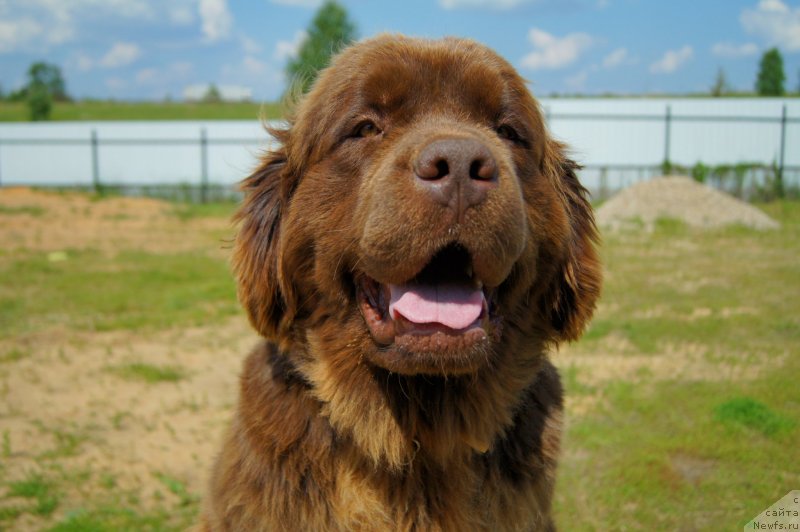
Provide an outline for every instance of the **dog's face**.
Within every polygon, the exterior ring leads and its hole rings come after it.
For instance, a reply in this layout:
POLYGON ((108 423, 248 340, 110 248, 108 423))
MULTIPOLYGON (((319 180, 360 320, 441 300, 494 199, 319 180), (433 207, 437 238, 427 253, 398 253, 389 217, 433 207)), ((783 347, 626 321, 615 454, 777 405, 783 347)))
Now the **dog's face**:
POLYGON ((575 165, 564 157, 562 146, 549 138, 538 107, 514 68, 485 47, 463 40, 424 41, 387 35, 355 45, 337 57, 299 107, 289 129, 280 133, 281 149, 269 155, 245 183, 246 199, 239 216, 242 222, 234 258, 241 299, 259 333, 278 341, 285 350, 325 341, 346 355, 399 374, 465 374, 490 365, 497 353, 523 340, 545 343, 577 338, 592 312, 601 281, 594 243, 596 235, 589 205, 574 173, 575 165))

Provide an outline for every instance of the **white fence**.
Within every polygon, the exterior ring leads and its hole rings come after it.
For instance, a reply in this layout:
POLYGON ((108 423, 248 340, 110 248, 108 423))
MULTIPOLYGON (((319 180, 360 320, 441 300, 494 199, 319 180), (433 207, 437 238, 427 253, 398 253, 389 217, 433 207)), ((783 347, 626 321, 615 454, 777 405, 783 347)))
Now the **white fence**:
MULTIPOLYGON (((665 160, 688 168, 700 162, 707 165, 757 163, 781 167, 790 180, 800 175, 800 99, 543 99, 541 103, 553 134, 570 145, 573 157, 585 167, 581 178, 590 189, 606 186, 616 189, 659 172, 665 160)), ((270 145, 271 140, 258 121, 164 121, 13 123, 0 124, 0 185, 80 186, 109 185, 132 187, 178 184, 232 186, 254 167, 258 153, 270 145)))

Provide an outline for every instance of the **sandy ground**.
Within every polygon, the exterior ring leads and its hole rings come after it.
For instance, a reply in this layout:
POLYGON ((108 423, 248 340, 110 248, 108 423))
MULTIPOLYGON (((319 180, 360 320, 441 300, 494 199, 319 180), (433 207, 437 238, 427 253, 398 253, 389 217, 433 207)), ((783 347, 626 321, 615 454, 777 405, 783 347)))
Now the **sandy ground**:
POLYGON ((615 230, 629 227, 631 222, 640 224, 650 230, 659 218, 680 220, 689 226, 701 228, 714 228, 729 225, 738 225, 763 230, 777 229, 780 225, 758 209, 728 194, 701 184, 688 177, 682 176, 666 176, 643 181, 625 189, 614 195, 596 211, 597 224, 607 229, 615 230))
MULTIPOLYGON (((131 506, 141 510, 170 507, 178 496, 166 489, 162 476, 180 481, 189 493, 199 497, 236 399, 238 370, 244 357, 258 339, 242 314, 226 321, 202 327, 165 330, 146 336, 129 331, 85 332, 55 328, 0 340, 0 354, 20 350, 30 355, 0 364, 0 434, 3 438, 2 473, 7 483, 47 468, 48 476, 58 470, 64 479, 60 485, 62 500, 54 514, 41 519, 26 513, 14 521, 12 530, 38 529, 45 523, 58 522, 68 512, 115 493, 132 494, 131 506), (124 378, 108 369, 134 363, 181 367, 187 376, 179 381, 150 383, 124 378)), ((224 258, 230 251, 218 239, 231 227, 221 218, 178 219, 169 203, 143 198, 116 198, 93 201, 85 195, 35 192, 27 189, 0 189, 0 247, 5 250, 27 250, 50 253, 65 249, 173 251, 205 249, 224 258)), ((564 348, 553 357, 563 372, 575 367, 583 385, 591 386, 626 375, 635 377, 645 370, 651 379, 685 377, 713 380, 752 377, 759 371, 751 362, 746 366, 731 360, 730 374, 720 374, 719 364, 709 361, 702 348, 682 345, 659 354, 642 356, 623 340, 609 336, 606 354, 581 352, 579 348, 564 348)), ((567 398, 568 418, 596 408, 603 397, 587 395, 567 398)), ((6 485, 0 486, 0 510, 15 502, 3 495, 6 485)), ((690 319, 701 319, 712 311, 698 308, 690 319)), ((728 309, 732 314, 750 313, 753 309, 728 309)), ((659 307, 652 308, 652 318, 659 318, 659 307)))
MULTIPOLYGON (((56 328, 8 338, 0 337, 0 353, 25 352, 20 360, 5 360, 0 366, 0 430, 4 443, 3 474, 7 483, 41 472, 52 477, 54 463, 64 480, 59 487, 62 497, 58 510, 45 522, 58 522, 63 513, 109 495, 98 492, 111 487, 113 492, 133 494, 138 510, 169 506, 171 494, 160 475, 181 482, 191 494, 202 494, 209 468, 236 399, 240 361, 258 340, 243 315, 212 326, 161 331, 146 336, 128 331, 85 332, 56 328), (146 382, 122 377, 109 369, 135 363, 180 368, 186 376, 176 382, 146 382)), ((21 250, 50 253, 66 249, 89 249, 112 252, 131 249, 153 252, 207 249, 210 254, 225 256, 230 251, 216 239, 229 228, 223 218, 179 220, 172 204, 145 198, 113 198, 94 201, 85 195, 37 192, 22 188, 0 189, 0 248, 8 251, 21 250)), ((16 530, 38 529, 44 522, 25 513, 13 523, 16 530)), ((0 509, 19 503, 11 499, 0 500, 0 509)))

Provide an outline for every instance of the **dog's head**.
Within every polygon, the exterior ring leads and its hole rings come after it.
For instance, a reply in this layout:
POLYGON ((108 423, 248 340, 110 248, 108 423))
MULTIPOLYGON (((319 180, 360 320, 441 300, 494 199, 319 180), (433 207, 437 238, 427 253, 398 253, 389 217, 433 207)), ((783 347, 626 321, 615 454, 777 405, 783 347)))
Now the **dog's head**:
POLYGON ((324 337, 373 366, 402 374, 459 374, 479 372, 513 339, 549 343, 578 338, 591 314, 600 289, 600 271, 595 248, 596 232, 589 204, 575 174, 576 164, 565 157, 563 146, 549 137, 538 106, 520 77, 508 63, 482 45, 462 40, 425 41, 385 35, 348 48, 323 72, 285 130, 276 133, 281 144, 244 183, 246 198, 238 216, 241 224, 234 255, 240 298, 257 330, 287 350, 324 337))

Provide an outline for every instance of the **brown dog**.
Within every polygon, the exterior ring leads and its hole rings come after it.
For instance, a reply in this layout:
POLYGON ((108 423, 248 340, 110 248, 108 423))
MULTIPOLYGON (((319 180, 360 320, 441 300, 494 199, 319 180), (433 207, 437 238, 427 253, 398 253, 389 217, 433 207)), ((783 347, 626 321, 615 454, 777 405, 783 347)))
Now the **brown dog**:
POLYGON ((202 524, 210 530, 552 530, 551 506, 561 429, 562 392, 557 372, 547 359, 547 351, 560 341, 577 339, 592 314, 601 283, 592 212, 562 145, 550 139, 537 104, 510 64, 475 42, 452 39, 429 41, 384 35, 344 50, 322 74, 287 129, 276 133, 282 143, 244 183, 246 198, 238 216, 241 223, 234 254, 240 299, 264 341, 245 361, 238 409, 214 470, 202 524))

